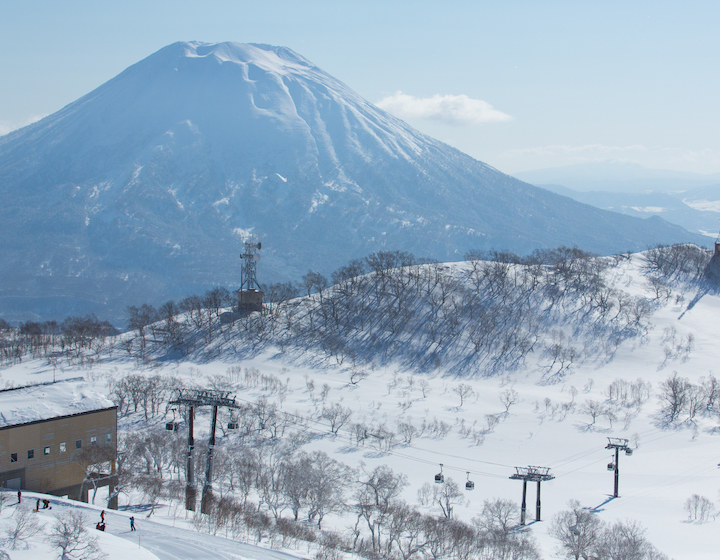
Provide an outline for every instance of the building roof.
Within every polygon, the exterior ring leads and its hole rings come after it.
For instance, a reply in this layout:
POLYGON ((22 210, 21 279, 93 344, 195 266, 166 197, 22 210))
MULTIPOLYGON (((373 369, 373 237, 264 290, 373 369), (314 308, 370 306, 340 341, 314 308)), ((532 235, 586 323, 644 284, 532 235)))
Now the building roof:
POLYGON ((76 415, 115 407, 114 403, 105 396, 95 391, 82 377, 60 381, 2 390, 0 390, 0 429, 7 427, 56 418, 76 415))

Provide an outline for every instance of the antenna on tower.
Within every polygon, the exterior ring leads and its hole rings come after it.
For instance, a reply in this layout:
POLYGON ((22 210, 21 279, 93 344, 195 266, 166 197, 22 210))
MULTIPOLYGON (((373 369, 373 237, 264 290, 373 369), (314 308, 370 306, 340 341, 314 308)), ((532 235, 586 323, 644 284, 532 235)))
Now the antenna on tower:
POLYGON ((241 274, 241 284, 238 293, 238 300, 240 312, 262 311, 264 293, 261 289, 256 276, 257 263, 260 259, 260 255, 258 252, 262 247, 262 243, 258 241, 256 236, 252 235, 245 239, 244 244, 244 253, 239 254, 242 261, 241 274))

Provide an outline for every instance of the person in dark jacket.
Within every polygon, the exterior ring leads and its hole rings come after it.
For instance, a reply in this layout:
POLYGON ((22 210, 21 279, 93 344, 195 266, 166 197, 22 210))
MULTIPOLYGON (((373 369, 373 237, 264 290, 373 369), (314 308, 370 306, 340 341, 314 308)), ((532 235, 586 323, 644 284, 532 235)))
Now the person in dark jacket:
POLYGON ((134 516, 131 516, 130 519, 130 523, 131 531, 136 531, 135 524, 134 516))

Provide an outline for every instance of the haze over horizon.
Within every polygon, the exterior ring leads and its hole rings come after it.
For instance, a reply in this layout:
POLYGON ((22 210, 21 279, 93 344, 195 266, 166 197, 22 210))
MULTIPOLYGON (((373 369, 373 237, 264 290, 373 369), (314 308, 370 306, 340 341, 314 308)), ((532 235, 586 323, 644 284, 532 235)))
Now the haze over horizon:
POLYGON ((0 74, 5 87, 0 92, 0 135, 55 112, 150 53, 178 40, 254 42, 285 46, 299 52, 366 98, 424 132, 508 174, 596 161, 627 161, 648 167, 706 174, 720 172, 720 140, 715 133, 720 119, 714 97, 720 83, 713 64, 720 50, 720 39, 714 29, 720 10, 715 3, 651 2, 587 4, 553 1, 541 5, 530 2, 491 5, 461 2, 441 7, 430 2, 367 3, 355 5, 315 0, 300 5, 285 1, 261 6, 222 0, 209 6, 182 2, 141 3, 132 0, 113 6, 87 2, 59 5, 44 0, 8 5, 0 25, 5 42, 0 74))

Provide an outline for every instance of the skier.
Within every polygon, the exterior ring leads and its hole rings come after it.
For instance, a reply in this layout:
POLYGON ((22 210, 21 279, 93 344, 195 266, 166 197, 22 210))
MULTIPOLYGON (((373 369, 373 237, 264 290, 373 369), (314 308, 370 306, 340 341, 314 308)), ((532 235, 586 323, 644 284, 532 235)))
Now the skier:
POLYGON ((38 497, 36 504, 35 512, 39 511, 40 507, 40 500, 38 497))
POLYGON ((22 494, 20 489, 19 488, 17 493, 18 497, 18 503, 21 503, 21 498, 22 494))
POLYGON ((47 509, 50 508, 50 503, 48 499, 43 499, 43 509, 47 509))
POLYGON ((130 519, 130 523, 131 531, 136 531, 135 524, 134 516, 131 516, 130 519))
POLYGON ((101 523, 105 524, 105 512, 106 511, 102 510, 100 516, 101 514, 101 523))

